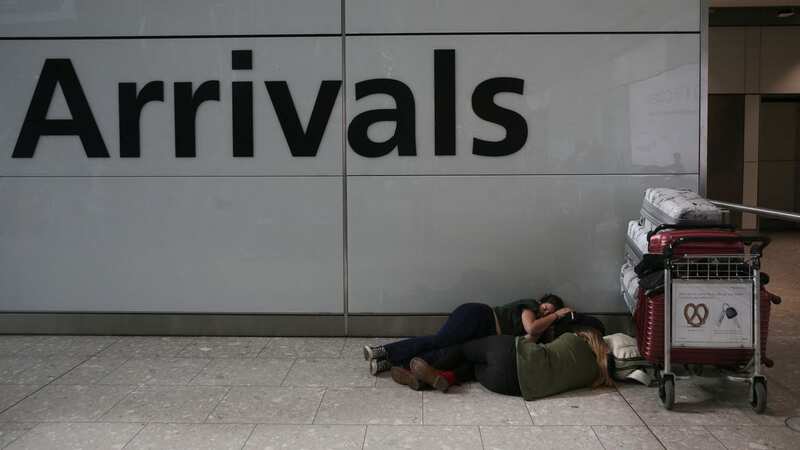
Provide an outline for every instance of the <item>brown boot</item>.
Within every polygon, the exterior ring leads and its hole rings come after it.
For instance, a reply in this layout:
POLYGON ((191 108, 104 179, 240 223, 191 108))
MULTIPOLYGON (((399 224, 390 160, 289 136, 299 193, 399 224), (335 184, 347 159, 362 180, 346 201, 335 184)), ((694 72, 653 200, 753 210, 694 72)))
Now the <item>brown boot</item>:
POLYGON ((397 383, 402 385, 406 385, 413 390, 418 391, 422 389, 422 386, 418 379, 408 370, 402 367, 397 366, 393 366, 390 370, 392 379, 397 383))
POLYGON ((410 362, 411 371, 416 378, 442 392, 446 392, 450 386, 449 382, 444 377, 440 375, 438 371, 431 366, 424 360, 421 358, 415 357, 410 362))

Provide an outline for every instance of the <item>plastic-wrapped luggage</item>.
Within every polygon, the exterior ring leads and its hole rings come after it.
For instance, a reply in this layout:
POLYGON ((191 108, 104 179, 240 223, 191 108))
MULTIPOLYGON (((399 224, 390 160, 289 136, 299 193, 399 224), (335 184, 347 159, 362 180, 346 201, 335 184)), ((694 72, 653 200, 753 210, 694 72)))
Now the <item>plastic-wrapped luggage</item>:
POLYGON ((650 188, 646 190, 640 215, 654 225, 668 224, 677 225, 719 225, 724 224, 727 218, 724 211, 691 190, 664 188, 650 188))
POLYGON ((649 252, 648 233, 654 228, 644 219, 638 221, 632 220, 628 222, 625 247, 626 255, 626 259, 634 265, 641 260, 643 255, 649 252))
POLYGON ((637 293, 639 286, 639 281, 633 267, 630 262, 626 262, 621 266, 620 280, 621 292, 631 314, 635 314, 636 306, 638 299, 637 293))
MULTIPOLYGON (((664 356, 664 300, 663 291, 649 296, 640 291, 637 296, 638 301, 634 319, 637 330, 637 341, 639 350, 644 358, 653 363, 662 363, 664 356)), ((753 348, 718 348, 714 349, 700 348, 681 348, 673 347, 671 354, 672 363, 705 364, 727 367, 733 367, 747 364, 753 356, 753 348)), ((780 303, 780 298, 762 288, 760 298, 760 340, 762 355, 766 355, 766 349, 768 334, 771 305, 780 303)))

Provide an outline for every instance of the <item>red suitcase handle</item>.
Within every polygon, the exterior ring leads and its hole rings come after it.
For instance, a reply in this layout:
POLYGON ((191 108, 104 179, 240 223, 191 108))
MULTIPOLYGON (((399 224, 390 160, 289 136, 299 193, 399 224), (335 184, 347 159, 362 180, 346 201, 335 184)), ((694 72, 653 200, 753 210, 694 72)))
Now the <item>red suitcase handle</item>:
POLYGON ((681 237, 669 243, 663 253, 666 259, 671 259, 674 252, 680 245, 693 242, 741 242, 746 245, 751 245, 751 252, 761 255, 765 247, 767 247, 771 241, 770 237, 762 236, 721 236, 717 237, 701 236, 688 236, 681 237))
POLYGON ((670 229, 677 230, 704 229, 719 229, 731 231, 735 231, 735 226, 729 224, 707 225, 690 225, 668 224, 662 224, 657 226, 652 230, 647 233, 647 240, 649 241, 651 237, 661 231, 670 229))

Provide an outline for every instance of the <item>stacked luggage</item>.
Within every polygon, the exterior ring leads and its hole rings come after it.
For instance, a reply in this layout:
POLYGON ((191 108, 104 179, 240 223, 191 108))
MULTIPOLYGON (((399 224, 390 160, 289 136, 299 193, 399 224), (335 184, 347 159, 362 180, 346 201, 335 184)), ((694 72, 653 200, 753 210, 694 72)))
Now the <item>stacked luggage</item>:
MULTIPOLYGON (((739 255, 748 254, 747 244, 763 239, 742 237, 727 223, 727 213, 692 191, 663 188, 652 188, 646 190, 639 220, 629 221, 625 248, 625 261, 620 270, 620 286, 622 296, 636 323, 638 348, 643 357, 656 365, 664 360, 664 285, 665 281, 664 270, 665 259, 662 254, 670 246, 680 244, 680 255, 739 255)), ((670 354, 672 363, 701 364, 729 367, 745 366, 753 357, 753 348, 696 348, 672 347, 670 354)), ((780 303, 780 298, 769 293, 763 286, 769 278, 761 274, 759 302, 760 314, 760 344, 763 356, 766 348, 771 303, 780 303)), ((720 274, 719 267, 711 260, 694 265, 696 271, 704 270, 710 273, 694 273, 700 278, 713 279, 720 274)), ((729 270, 741 270, 742 273, 725 273, 726 279, 750 277, 752 273, 749 266, 741 265, 729 270)))
MULTIPOLYGON (((639 282, 635 268, 644 260, 646 255, 660 255, 668 244, 682 237, 696 236, 717 237, 733 237, 738 236, 730 226, 726 225, 727 214, 722 210, 690 190, 680 190, 665 188, 650 188, 646 190, 641 212, 641 218, 628 222, 625 250, 626 260, 621 269, 621 290, 631 313, 634 315, 638 301, 637 291, 639 282)), ((744 244, 731 242, 715 243, 688 243, 684 248, 689 252, 698 254, 715 252, 722 247, 725 253, 741 253, 744 244)))

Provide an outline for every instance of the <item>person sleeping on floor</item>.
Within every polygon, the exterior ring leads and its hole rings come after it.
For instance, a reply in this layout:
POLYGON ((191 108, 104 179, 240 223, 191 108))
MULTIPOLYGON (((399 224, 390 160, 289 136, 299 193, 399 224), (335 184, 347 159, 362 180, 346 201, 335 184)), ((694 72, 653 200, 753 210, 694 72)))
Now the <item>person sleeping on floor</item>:
POLYGON ((459 306, 449 315, 447 320, 435 335, 423 336, 400 340, 383 346, 364 346, 364 357, 369 363, 370 373, 374 375, 387 370, 392 366, 409 367, 410 360, 417 356, 427 358, 438 350, 479 338, 497 335, 524 336, 536 342, 557 320, 573 313, 573 308, 565 307, 562 298, 552 294, 547 294, 539 299, 525 299, 494 307, 483 303, 466 303, 459 306))
POLYGON ((532 400, 579 388, 613 386, 607 363, 608 348, 599 331, 588 328, 580 331, 563 333, 548 344, 540 344, 524 336, 495 335, 472 340, 462 344, 451 346, 429 354, 425 358, 415 357, 410 362, 410 370, 400 366, 392 366, 391 374, 394 381, 417 391, 429 386, 445 393, 453 385, 475 380, 491 391, 506 395, 521 396, 526 400, 532 400))

